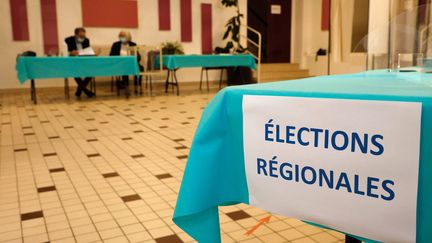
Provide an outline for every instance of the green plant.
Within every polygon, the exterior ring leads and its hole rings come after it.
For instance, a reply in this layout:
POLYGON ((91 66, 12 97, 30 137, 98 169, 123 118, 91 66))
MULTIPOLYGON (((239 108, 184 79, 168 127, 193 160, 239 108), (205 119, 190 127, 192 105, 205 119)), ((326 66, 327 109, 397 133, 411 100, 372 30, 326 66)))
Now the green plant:
POLYGON ((229 19, 226 25, 227 28, 223 36, 223 40, 228 40, 226 39, 231 38, 227 42, 225 47, 221 48, 222 47, 218 47, 214 50, 218 53, 222 53, 239 52, 245 52, 246 50, 240 43, 240 34, 241 20, 244 16, 244 15, 240 13, 239 7, 238 4, 238 0, 221 0, 222 5, 226 7, 235 7, 237 11, 236 10, 236 15, 229 19))
POLYGON ((184 51, 181 43, 176 41, 177 42, 168 42, 168 41, 162 44, 162 53, 165 55, 183 55, 184 53, 184 51))

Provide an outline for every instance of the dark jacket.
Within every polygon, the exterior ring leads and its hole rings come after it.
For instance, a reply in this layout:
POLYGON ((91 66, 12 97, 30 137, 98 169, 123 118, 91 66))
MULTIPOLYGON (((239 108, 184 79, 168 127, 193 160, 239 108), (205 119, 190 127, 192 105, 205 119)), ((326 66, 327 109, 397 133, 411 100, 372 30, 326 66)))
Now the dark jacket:
MULTIPOLYGON (((75 51, 77 50, 76 39, 76 37, 74 36, 70 36, 65 39, 65 43, 66 43, 68 48, 68 52, 75 51)), ((82 42, 82 47, 83 49, 86 48, 90 46, 90 42, 88 38, 85 38, 84 42, 82 42)))
MULTIPOLYGON (((121 47, 121 41, 116 41, 118 42, 114 42, 112 45, 110 53, 110 56, 118 56, 120 55, 121 47)), ((143 71, 144 69, 142 65, 140 64, 139 63, 141 61, 141 57, 140 53, 138 53, 137 58, 139 67, 140 71, 143 71)), ((136 46, 136 43, 129 41, 129 46, 136 46)))
MULTIPOLYGON (((123 44, 119 41, 115 42, 112 45, 110 53, 110 56, 116 56, 120 55, 121 48, 121 44, 123 44)), ((129 42, 129 46, 136 46, 136 43, 135 43, 131 41, 129 42)))

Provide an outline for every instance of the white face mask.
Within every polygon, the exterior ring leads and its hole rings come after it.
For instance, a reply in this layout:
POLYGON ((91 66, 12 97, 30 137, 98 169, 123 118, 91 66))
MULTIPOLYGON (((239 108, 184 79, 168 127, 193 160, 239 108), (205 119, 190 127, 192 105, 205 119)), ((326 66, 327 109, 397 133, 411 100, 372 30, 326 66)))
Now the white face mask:
POLYGON ((124 37, 119 37, 120 42, 125 43, 127 42, 127 39, 124 37))
POLYGON ((79 43, 83 43, 85 39, 83 38, 79 38, 81 37, 77 38, 77 40, 79 43))

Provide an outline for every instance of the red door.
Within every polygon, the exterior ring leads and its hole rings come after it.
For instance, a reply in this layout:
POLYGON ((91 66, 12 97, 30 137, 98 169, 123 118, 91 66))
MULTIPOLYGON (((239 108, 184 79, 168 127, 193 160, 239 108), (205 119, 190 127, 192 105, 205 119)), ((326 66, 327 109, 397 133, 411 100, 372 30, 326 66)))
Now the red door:
POLYGON ((290 62, 291 31, 291 0, 269 0, 268 3, 269 4, 267 14, 268 25, 267 26, 267 62, 274 63, 282 62, 286 63, 290 62))
MULTIPOLYGON (((275 63, 282 62, 290 62, 291 25, 291 0, 248 0, 248 25, 257 30, 262 34, 262 61, 265 62, 275 63)), ((257 41, 254 34, 250 34, 249 36, 252 40, 257 41)), ((253 48, 253 46, 248 46, 248 48, 253 48)))

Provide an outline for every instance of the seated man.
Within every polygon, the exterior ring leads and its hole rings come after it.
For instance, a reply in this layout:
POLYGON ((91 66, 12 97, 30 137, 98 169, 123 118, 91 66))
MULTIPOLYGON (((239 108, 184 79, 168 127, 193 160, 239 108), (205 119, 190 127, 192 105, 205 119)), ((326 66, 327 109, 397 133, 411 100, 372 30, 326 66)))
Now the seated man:
MULTIPOLYGON (((113 43, 111 48, 110 55, 113 56, 125 56, 130 55, 129 48, 133 46, 136 46, 136 43, 132 42, 131 39, 131 35, 130 33, 125 31, 121 31, 119 34, 119 41, 113 43)), ((129 81, 129 77, 127 76, 123 76, 122 79, 122 86, 127 86, 129 81)), ((135 77, 134 80, 134 85, 137 86, 138 82, 141 86, 141 77, 139 77, 139 82, 138 81, 137 77, 135 77)), ((140 71, 143 71, 143 67, 139 64, 140 71)), ((140 58, 139 52, 137 56, 138 58, 138 62, 140 62, 140 58)))
MULTIPOLYGON (((68 50, 70 56, 75 56, 79 55, 79 51, 90 46, 90 42, 88 38, 86 38, 86 32, 84 28, 80 27, 75 29, 75 35, 67 38, 65 40, 68 50)), ((75 94, 78 97, 80 97, 82 92, 83 92, 89 97, 93 97, 94 93, 87 89, 87 86, 91 80, 91 77, 87 77, 83 79, 81 78, 75 78, 75 80, 77 84, 77 90, 75 94)))

